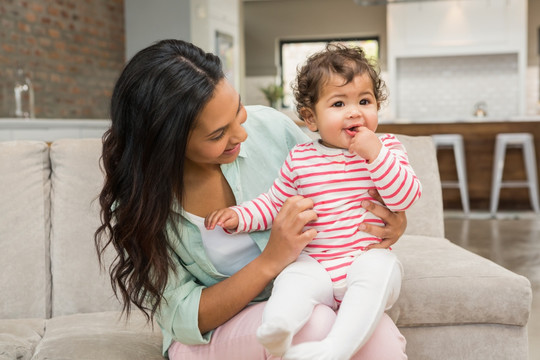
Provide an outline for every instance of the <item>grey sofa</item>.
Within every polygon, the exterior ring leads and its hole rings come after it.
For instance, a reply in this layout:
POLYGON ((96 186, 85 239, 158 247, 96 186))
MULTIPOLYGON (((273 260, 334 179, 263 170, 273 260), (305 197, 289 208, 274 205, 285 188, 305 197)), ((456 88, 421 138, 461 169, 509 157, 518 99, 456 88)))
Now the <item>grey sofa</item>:
MULTIPOLYGON (((143 317, 135 311, 127 323, 119 317, 120 306, 112 294, 108 276, 98 268, 93 241, 93 234, 99 222, 97 195, 103 180, 98 164, 101 147, 100 139, 65 139, 48 144, 35 141, 0 142, 0 294, 0 359, 161 359, 161 335, 158 327, 147 326, 143 317)), ((527 325, 532 295, 529 281, 444 239, 442 200, 435 150, 430 138, 399 136, 407 148, 412 164, 424 186, 423 198, 407 213, 409 223, 406 234, 393 248, 403 263, 405 273, 400 298, 389 313, 407 339, 408 359, 527 359, 527 325)))

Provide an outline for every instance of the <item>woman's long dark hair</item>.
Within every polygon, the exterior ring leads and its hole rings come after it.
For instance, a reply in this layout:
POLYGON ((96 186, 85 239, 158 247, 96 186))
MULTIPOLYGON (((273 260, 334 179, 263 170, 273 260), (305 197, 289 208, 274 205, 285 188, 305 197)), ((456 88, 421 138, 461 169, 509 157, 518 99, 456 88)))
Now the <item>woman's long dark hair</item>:
POLYGON ((184 188, 183 173, 186 146, 190 132, 203 108, 212 97, 217 83, 224 78, 219 57, 206 53, 192 44, 178 40, 163 40, 140 51, 127 63, 115 85, 111 101, 111 114, 112 126, 103 136, 102 164, 105 174, 105 183, 99 197, 102 224, 95 233, 95 243, 101 265, 105 264, 104 252, 111 244, 116 250, 116 256, 109 269, 112 286, 115 294, 123 302, 123 312, 129 315, 132 303, 151 320, 163 300, 163 294, 170 272, 174 270, 167 234, 167 224, 173 216, 173 205, 176 201, 181 205, 184 188))

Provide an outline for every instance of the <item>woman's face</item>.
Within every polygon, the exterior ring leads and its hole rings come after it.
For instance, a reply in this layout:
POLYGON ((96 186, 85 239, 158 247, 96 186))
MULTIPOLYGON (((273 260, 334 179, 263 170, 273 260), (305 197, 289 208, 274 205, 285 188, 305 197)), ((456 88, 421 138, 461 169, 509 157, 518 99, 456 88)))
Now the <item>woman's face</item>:
POLYGON ((186 153, 186 165, 202 166, 229 163, 233 162, 237 157, 240 151, 241 143, 246 140, 247 134, 242 125, 246 120, 247 114, 245 109, 240 100, 240 96, 230 84, 225 80, 221 80, 217 85, 213 96, 201 112, 190 135, 187 146, 186 153))

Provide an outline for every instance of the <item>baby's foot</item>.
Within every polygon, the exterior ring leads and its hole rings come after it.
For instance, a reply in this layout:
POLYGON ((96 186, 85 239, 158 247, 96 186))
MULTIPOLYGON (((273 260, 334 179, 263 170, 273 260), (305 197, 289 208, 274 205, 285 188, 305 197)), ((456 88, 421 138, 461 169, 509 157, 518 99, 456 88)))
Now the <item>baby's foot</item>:
POLYGON ((283 357, 284 360, 345 360, 351 357, 340 353, 340 349, 333 346, 330 343, 323 340, 318 342, 307 342, 293 346, 287 351, 283 357))
POLYGON ((257 330, 257 337, 260 343, 274 356, 281 356, 289 349, 292 339, 292 333, 287 327, 285 322, 281 320, 276 320, 271 323, 263 323, 257 330))

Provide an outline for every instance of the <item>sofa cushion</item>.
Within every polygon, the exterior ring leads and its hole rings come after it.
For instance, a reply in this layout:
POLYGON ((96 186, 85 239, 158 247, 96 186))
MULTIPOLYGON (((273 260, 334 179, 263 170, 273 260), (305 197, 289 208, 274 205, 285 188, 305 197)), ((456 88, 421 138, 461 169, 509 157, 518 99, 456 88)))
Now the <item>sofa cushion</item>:
POLYGON ((425 326, 481 323, 526 326, 531 308, 532 294, 529 280, 506 269, 487 259, 481 257, 458 246, 445 239, 404 235, 393 247, 395 253, 403 264, 404 274, 400 296, 398 300, 388 312, 398 326, 425 326))
POLYGON ((44 333, 45 324, 45 320, 41 319, 0 319, 0 359, 9 359, 30 360, 38 343, 41 339, 44 333))
POLYGON ((48 147, 46 143, 35 141, 10 141, 0 143, 0 222, 0 264, 4 264, 0 273, 0 318, 44 318, 49 315, 48 307, 50 298, 48 285, 50 280, 48 257, 48 208, 50 167, 48 157, 48 147))
POLYGON ((124 318, 120 318, 120 312, 107 312, 61 316, 47 320, 45 333, 42 340, 37 347, 33 360, 56 359, 75 359, 79 360, 90 359, 99 359, 132 360, 141 359, 148 360, 157 359, 164 360, 161 355, 162 337, 158 326, 154 324, 154 331, 140 313, 133 311, 127 323, 124 318))
POLYGON ((481 323, 477 324, 471 324, 444 326, 400 327, 400 331, 407 340, 407 353, 408 359, 415 360, 491 360, 528 359, 527 332, 527 327, 519 326, 487 324, 481 323))
POLYGON ((53 285, 52 290, 52 316, 118 310, 120 306, 112 291, 108 273, 100 269, 94 243, 94 234, 99 225, 99 203, 97 198, 103 184, 103 177, 99 164, 102 148, 101 139, 66 139, 55 141, 51 146, 50 156, 52 169, 51 184, 51 269, 53 285))

